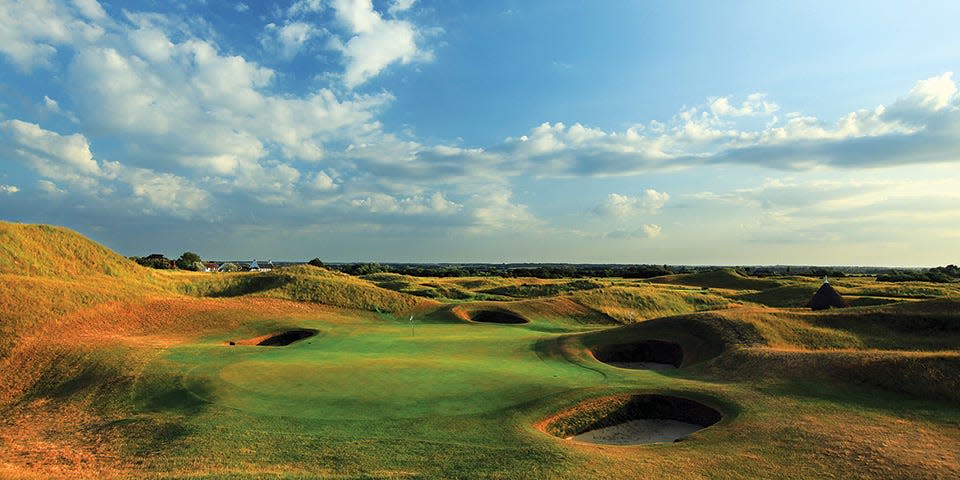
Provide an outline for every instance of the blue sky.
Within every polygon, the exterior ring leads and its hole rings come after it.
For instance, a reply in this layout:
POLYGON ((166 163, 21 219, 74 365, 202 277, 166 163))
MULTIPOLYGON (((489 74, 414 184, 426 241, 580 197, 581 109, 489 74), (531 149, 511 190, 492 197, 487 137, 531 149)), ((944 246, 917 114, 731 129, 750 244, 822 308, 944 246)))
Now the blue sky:
POLYGON ((210 258, 324 259, 330 261, 534 261, 719 264, 937 265, 955 262, 960 229, 960 99, 955 72, 960 66, 959 4, 955 2, 669 2, 345 0, 299 0, 283 2, 157 1, 99 3, 95 0, 0 2, 0 219, 67 225, 127 255, 192 250, 210 258))

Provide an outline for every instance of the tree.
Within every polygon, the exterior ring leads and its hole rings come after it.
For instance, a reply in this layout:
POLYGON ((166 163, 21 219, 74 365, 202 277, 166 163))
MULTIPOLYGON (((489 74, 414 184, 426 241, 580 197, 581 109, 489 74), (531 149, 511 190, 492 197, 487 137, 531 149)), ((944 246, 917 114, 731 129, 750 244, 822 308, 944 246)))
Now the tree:
POLYGON ((220 271, 225 272, 235 272, 239 271, 239 266, 234 263, 226 263, 222 265, 221 264, 220 271))
POLYGON ((189 252, 184 252, 176 262, 177 267, 184 270, 188 270, 197 271, 197 266, 195 265, 199 262, 202 266, 202 262, 201 258, 197 253, 189 252))
POLYGON ((160 254, 153 254, 146 257, 137 257, 135 261, 139 264, 148 268, 161 269, 171 269, 171 261, 160 254))
POLYGON ((308 262, 308 264, 317 267, 324 268, 325 266, 322 261, 318 258, 314 258, 308 262))
POLYGON ((358 276, 366 275, 383 272, 385 271, 383 267, 378 263, 365 263, 359 265, 356 269, 354 274, 358 276))

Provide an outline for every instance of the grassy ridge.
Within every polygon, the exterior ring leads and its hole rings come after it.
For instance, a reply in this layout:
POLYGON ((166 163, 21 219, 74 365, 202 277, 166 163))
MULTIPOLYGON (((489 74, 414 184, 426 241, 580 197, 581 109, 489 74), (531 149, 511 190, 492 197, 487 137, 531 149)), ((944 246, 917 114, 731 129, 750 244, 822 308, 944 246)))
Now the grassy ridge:
POLYGON ((737 349, 712 361, 701 370, 713 376, 726 379, 735 378, 765 385, 785 393, 791 390, 791 382, 802 385, 820 382, 848 386, 867 386, 917 398, 944 401, 960 406, 960 352, 855 351, 821 351, 789 350, 769 348, 737 349))
POLYGON ((629 286, 616 286, 599 289, 580 291, 572 294, 571 298, 584 305, 599 311, 623 323, 635 322, 657 317, 682 314, 728 307, 732 303, 728 299, 716 294, 694 290, 679 290, 663 288, 655 285, 638 284, 629 286))
POLYGON ((0 221, 0 274, 9 274, 39 277, 82 279, 99 276, 113 277, 127 281, 143 282, 157 280, 160 276, 158 272, 143 267, 125 258, 69 229, 62 227, 13 223, 0 221))
POLYGON ((521 298, 536 298, 554 296, 569 292, 602 288, 610 283, 591 279, 559 279, 482 277, 465 277, 443 278, 417 277, 392 273, 377 273, 362 277, 384 288, 405 293, 444 300, 507 300, 521 298))
POLYGON ((37 387, 56 388, 56 378, 75 378, 85 367, 84 352, 92 354, 102 348, 122 348, 130 352, 155 353, 201 334, 235 328, 250 323, 262 323, 267 319, 336 317, 330 308, 320 305, 262 298, 212 299, 194 299, 186 297, 153 297, 127 302, 111 302, 73 312, 35 326, 29 335, 24 335, 11 349, 10 354, 0 360, 0 371, 17 371, 18 375, 5 378, 0 385, 0 405, 16 400, 20 395, 37 387), (75 360, 72 367, 67 367, 72 363, 56 360, 65 355, 75 360), (55 372, 54 377, 43 372, 55 372), (58 365, 50 371, 51 365, 58 365))
POLYGON ((5 357, 22 337, 63 316, 80 310, 114 302, 130 301, 150 295, 167 295, 174 280, 172 275, 145 268, 66 228, 5 222, 0 222, 0 295, 0 358, 5 357))
POLYGON ((492 279, 479 279, 464 278, 448 279, 416 277, 392 273, 378 273, 361 277, 365 280, 369 281, 382 288, 402 293, 423 297, 441 300, 481 300, 495 298, 475 291, 477 285, 487 286, 492 285, 499 285, 492 279))
POLYGON ((594 328, 598 325, 609 325, 615 323, 612 319, 603 313, 584 306, 567 296, 521 300, 506 302, 473 302, 461 304, 451 307, 448 311, 455 318, 461 321, 471 321, 477 313, 488 310, 509 312, 527 320, 535 322, 532 328, 543 330, 557 330, 566 331, 570 329, 589 328, 594 328))
POLYGON ((682 346, 685 355, 684 366, 698 365, 697 370, 719 378, 784 384, 820 381, 872 387, 925 399, 960 402, 960 368, 960 300, 942 299, 876 307, 863 307, 824 312, 784 311, 769 308, 747 307, 654 319, 636 324, 560 339, 559 347, 568 358, 590 359, 587 350, 599 345, 611 345, 649 339, 672 341, 682 346))
POLYGON ((317 267, 303 265, 274 270, 269 272, 222 274, 207 277, 181 286, 181 291, 190 295, 214 297, 260 296, 308 302, 314 302, 338 307, 387 312, 400 312, 415 309, 421 309, 436 305, 435 301, 421 298, 381 288, 366 280, 317 267))
POLYGON ((779 287, 783 283, 770 279, 764 279, 747 276, 733 269, 719 269, 705 272, 662 276, 649 279, 650 282, 657 283, 681 285, 734 290, 761 290, 779 287))

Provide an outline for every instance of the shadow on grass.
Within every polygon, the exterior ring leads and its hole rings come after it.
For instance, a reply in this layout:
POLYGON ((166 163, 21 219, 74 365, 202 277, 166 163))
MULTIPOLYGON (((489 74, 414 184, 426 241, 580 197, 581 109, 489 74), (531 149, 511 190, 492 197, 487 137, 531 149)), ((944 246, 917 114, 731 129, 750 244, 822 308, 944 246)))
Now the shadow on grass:
POLYGON ((907 393, 893 391, 868 384, 825 382, 813 380, 788 380, 780 382, 769 382, 753 386, 758 391, 776 397, 791 397, 801 400, 830 403, 846 409, 877 411, 904 417, 917 417, 939 422, 946 420, 945 415, 952 417, 951 421, 960 423, 960 409, 957 408, 957 404, 942 400, 918 397, 907 393))
POLYGON ((215 395, 208 381, 192 379, 188 388, 184 386, 182 377, 158 375, 146 381, 142 380, 134 393, 133 401, 139 407, 147 411, 175 413, 185 415, 195 415, 200 413, 208 407, 211 403, 208 399, 215 395))
POLYGON ((274 275, 257 275, 234 278, 231 283, 221 286, 213 286, 206 294, 206 296, 213 297, 236 297, 279 288, 291 283, 294 279, 288 276, 274 275))

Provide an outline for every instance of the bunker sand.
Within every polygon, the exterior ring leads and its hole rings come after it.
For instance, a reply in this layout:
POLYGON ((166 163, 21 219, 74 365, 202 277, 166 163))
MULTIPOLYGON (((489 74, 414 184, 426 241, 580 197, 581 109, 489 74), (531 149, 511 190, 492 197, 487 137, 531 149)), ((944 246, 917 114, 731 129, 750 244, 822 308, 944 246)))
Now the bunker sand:
POLYGON ((703 426, 669 419, 638 419, 616 425, 588 431, 568 438, 575 441, 589 443, 615 445, 633 445, 672 442, 704 428, 703 426))

